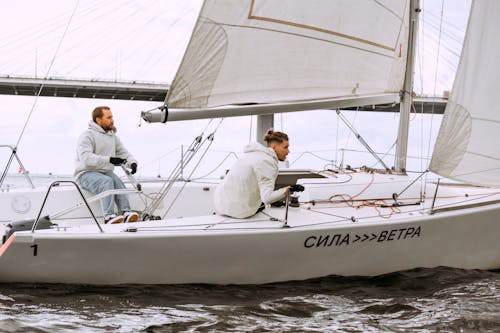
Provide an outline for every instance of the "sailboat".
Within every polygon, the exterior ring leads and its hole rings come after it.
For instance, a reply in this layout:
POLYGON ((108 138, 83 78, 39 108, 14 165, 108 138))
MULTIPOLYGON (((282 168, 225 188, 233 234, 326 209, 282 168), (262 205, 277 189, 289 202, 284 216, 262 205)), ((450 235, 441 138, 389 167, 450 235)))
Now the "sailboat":
MULTIPOLYGON (((370 276, 419 267, 447 266, 466 269, 500 269, 500 254, 497 236, 500 231, 500 153, 494 143, 499 131, 499 116, 492 105, 497 76, 500 72, 500 47, 487 41, 495 40, 500 4, 492 1, 477 0, 473 2, 460 63, 430 165, 432 171, 453 181, 419 184, 419 178, 406 176, 405 168, 409 110, 411 106, 412 62, 418 12, 418 1, 335 1, 317 0, 313 2, 258 0, 206 0, 203 5, 185 55, 163 106, 141 114, 146 121, 157 122, 263 114, 262 129, 268 114, 319 109, 336 109, 375 104, 402 103, 395 168, 309 171, 285 171, 278 177, 277 186, 298 183, 305 187, 296 204, 279 207, 269 207, 249 218, 237 219, 212 213, 210 203, 213 186, 188 193, 183 214, 193 210, 193 203, 207 206, 209 213, 185 215, 120 225, 102 225, 92 214, 85 223, 65 223, 64 214, 52 214, 45 220, 39 211, 31 230, 9 232, 0 248, 0 282, 35 282, 101 284, 174 284, 183 283, 256 284, 307 279, 331 275, 370 276), (487 53, 482 47, 485 42, 490 46, 487 53)), ((154 214, 173 186, 166 184, 155 206, 143 207, 143 211, 154 214)), ((194 153, 204 139, 198 138, 189 151, 194 153)), ((81 204, 75 208, 93 211, 92 207, 81 204)))

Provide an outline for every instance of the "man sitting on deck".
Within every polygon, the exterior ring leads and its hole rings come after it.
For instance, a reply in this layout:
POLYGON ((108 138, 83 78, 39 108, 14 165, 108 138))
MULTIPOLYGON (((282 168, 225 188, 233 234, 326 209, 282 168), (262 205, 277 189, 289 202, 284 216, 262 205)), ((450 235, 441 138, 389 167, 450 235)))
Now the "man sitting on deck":
MULTIPOLYGON (((137 170, 137 162, 134 158, 125 148, 117 136, 112 114, 110 108, 106 106, 99 106, 94 109, 92 113, 92 119, 88 125, 88 130, 81 135, 78 140, 76 155, 76 168, 74 172, 74 176, 83 188, 91 193, 96 194, 109 190, 126 188, 124 184, 121 180, 113 171, 114 167, 124 164, 131 169, 133 175, 137 170)), ((127 196, 122 194, 105 196, 100 201, 105 223, 137 222, 138 218, 138 213, 130 211, 130 205, 127 196), (118 214, 115 212, 114 207, 115 201, 118 208, 118 214)))
POLYGON ((218 214, 225 215, 237 218, 245 218, 254 215, 263 208, 261 204, 270 204, 284 198, 289 192, 304 190, 301 185, 288 186, 274 191, 275 184, 278 174, 278 161, 284 161, 289 152, 289 142, 287 134, 280 132, 274 132, 271 128, 263 138, 267 143, 267 148, 259 143, 252 143, 247 145, 244 149, 244 155, 234 164, 222 183, 217 188, 214 195, 214 201, 215 209, 218 214))

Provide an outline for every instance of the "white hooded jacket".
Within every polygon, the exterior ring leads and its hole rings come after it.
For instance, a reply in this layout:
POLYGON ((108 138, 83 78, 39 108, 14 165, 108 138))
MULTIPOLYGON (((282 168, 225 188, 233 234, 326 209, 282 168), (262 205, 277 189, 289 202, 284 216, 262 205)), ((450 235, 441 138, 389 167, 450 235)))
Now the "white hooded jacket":
POLYGON ((126 165, 128 168, 133 163, 138 163, 135 159, 126 149, 116 135, 114 131, 106 131, 92 120, 88 124, 88 130, 81 134, 78 140, 76 152, 76 156, 74 176, 77 179, 83 173, 87 171, 92 171, 105 172, 114 170, 114 165, 110 163, 110 157, 119 157, 127 160, 126 165))
POLYGON ((273 149, 266 147, 259 143, 251 143, 244 148, 244 154, 233 166, 223 181, 216 190, 214 196, 214 202, 216 213, 238 218, 245 218, 254 215, 257 211, 261 203, 269 204, 284 198, 286 189, 282 188, 274 191, 275 183, 278 173, 278 158, 273 149))

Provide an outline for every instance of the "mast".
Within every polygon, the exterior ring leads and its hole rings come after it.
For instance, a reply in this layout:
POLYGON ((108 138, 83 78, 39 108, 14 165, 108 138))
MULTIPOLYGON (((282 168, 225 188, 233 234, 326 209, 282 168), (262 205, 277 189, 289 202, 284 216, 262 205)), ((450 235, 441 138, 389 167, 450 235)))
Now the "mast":
POLYGON ((264 115, 259 115, 257 116, 256 137, 257 142, 260 142, 261 144, 265 144, 263 138, 268 129, 274 127, 274 114, 268 114, 264 115))
POLYGON ((401 173, 406 173, 407 152, 408 144, 409 123, 412 101, 413 77, 415 48, 418 25, 418 15, 421 10, 419 4, 419 0, 410 0, 410 10, 408 46, 407 55, 407 60, 403 90, 401 94, 400 113, 400 119, 398 133, 398 137, 396 149, 395 171, 401 173))

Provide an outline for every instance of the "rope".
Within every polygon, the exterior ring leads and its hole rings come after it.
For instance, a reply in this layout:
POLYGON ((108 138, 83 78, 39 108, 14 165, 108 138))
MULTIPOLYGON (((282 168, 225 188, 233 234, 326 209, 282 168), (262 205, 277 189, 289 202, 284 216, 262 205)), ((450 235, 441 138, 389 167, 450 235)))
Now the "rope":
MULTIPOLYGON (((443 14, 444 0, 441 0, 441 11, 439 23, 438 43, 437 47, 436 62, 436 69, 434 77, 433 95, 436 96, 437 78, 439 63, 439 57, 441 49, 441 40, 443 28, 443 14)), ((432 130, 434 123, 434 103, 432 103, 431 114, 431 124, 429 128, 429 137, 428 135, 429 140, 427 144, 427 159, 428 163, 427 168, 429 168, 430 164, 431 142, 432 134, 432 130)), ((427 183, 428 179, 427 178, 429 173, 426 173, 424 180, 424 197, 426 193, 425 190, 427 187, 427 183)))
MULTIPOLYGON (((441 47, 442 34, 443 18, 443 14, 444 0, 442 0, 441 7, 440 20, 439 27, 438 42, 436 60, 436 64, 434 82, 433 93, 434 97, 436 95, 437 81, 437 75, 439 64, 440 51, 441 47)), ((431 121, 428 138, 429 138, 427 150, 427 159, 428 161, 430 157, 431 145, 431 141, 433 125, 434 117, 435 113, 434 112, 434 103, 432 104, 431 113, 431 121)), ((425 185, 427 185, 427 174, 425 180, 425 185)))
MULTIPOLYGON (((77 0, 72 13, 61 38, 58 44, 55 52, 48 69, 44 79, 45 81, 48 77, 56 58, 61 46, 64 39, 75 14, 80 0, 77 0)), ((16 148, 18 147, 26 129, 29 122, 33 113, 39 97, 44 87, 44 83, 43 81, 38 91, 30 111, 19 137, 15 146, 16 148)))

